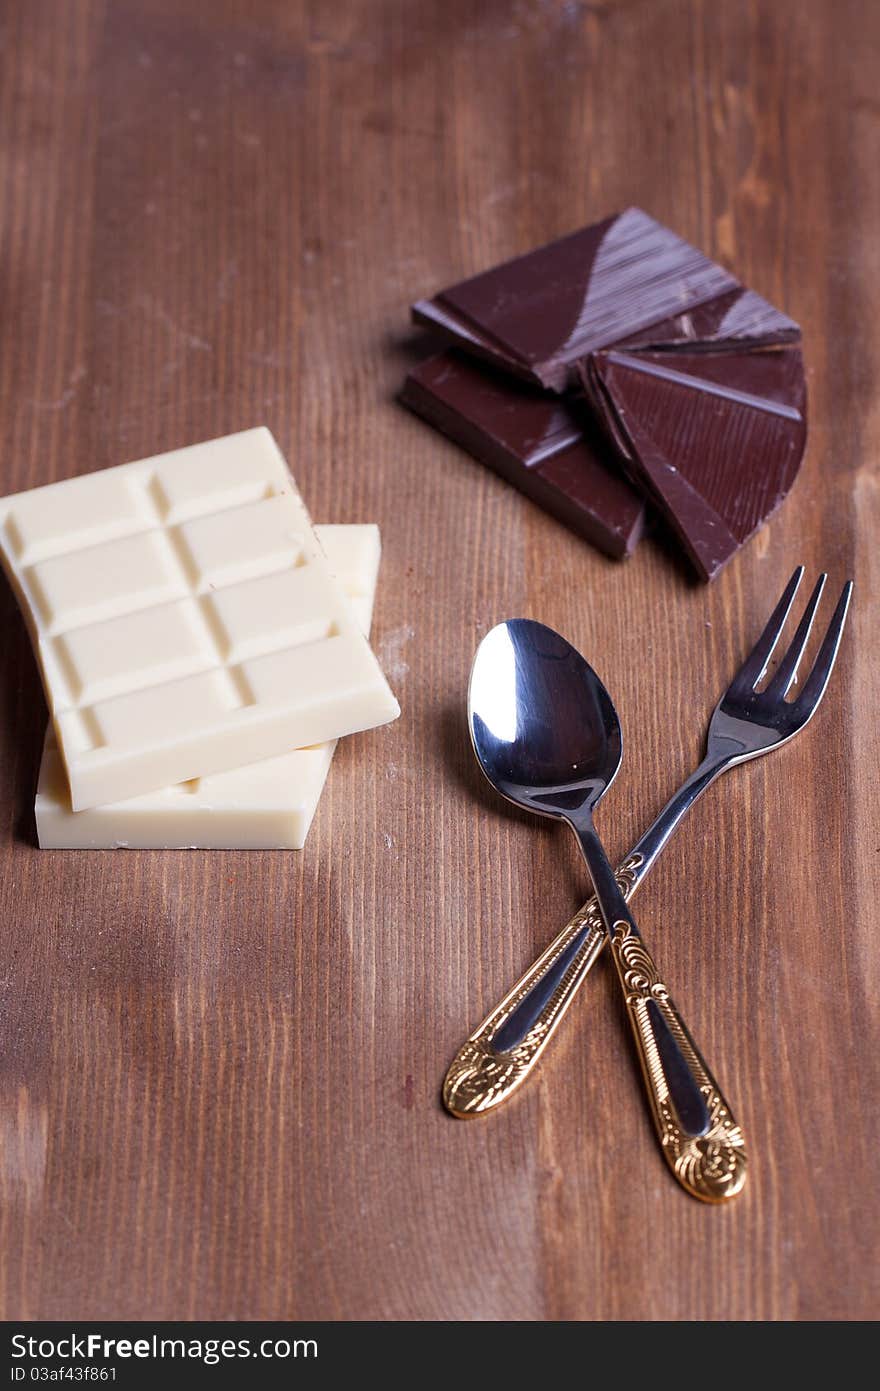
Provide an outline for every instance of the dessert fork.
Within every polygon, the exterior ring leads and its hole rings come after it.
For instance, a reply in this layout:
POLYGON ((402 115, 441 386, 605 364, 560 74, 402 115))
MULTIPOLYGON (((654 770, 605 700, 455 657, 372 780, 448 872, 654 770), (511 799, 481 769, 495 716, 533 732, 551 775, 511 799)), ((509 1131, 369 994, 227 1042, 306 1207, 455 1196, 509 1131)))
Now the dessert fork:
MULTIPOLYGON (((808 723, 824 695, 836 658, 852 592, 851 580, 844 586, 811 669, 794 700, 787 699, 795 680, 827 577, 821 574, 790 644, 766 686, 758 691, 787 619, 805 570, 797 567, 761 635, 717 705, 710 721, 706 754, 617 869, 617 879, 626 901, 634 895, 678 825, 703 792, 726 770, 790 741, 808 723)), ((502 1104, 530 1075, 607 940, 595 896, 580 909, 553 942, 464 1043, 447 1071, 443 1087, 443 1103, 454 1116, 467 1117, 487 1112, 502 1104)))

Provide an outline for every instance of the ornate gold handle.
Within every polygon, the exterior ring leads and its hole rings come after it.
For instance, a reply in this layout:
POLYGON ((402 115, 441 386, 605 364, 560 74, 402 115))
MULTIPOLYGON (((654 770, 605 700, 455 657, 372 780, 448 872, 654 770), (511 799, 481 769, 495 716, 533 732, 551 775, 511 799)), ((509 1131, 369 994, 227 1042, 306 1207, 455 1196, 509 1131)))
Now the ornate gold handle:
POLYGON ((722 1202, 735 1196, 743 1187, 747 1172, 747 1157, 743 1135, 678 1012, 647 948, 628 922, 617 921, 611 938, 612 953, 625 995, 627 1013, 634 1034, 662 1151, 679 1183, 694 1196, 707 1202, 722 1202))
MULTIPOLYGON (((442 1093, 444 1105, 454 1116, 466 1118, 485 1113, 504 1102, 530 1075, 586 976, 606 943, 606 936, 596 898, 589 899, 551 944, 460 1048, 446 1074, 442 1093)), ((618 883, 625 898, 629 900, 638 885, 642 856, 632 854, 617 870, 618 883)))

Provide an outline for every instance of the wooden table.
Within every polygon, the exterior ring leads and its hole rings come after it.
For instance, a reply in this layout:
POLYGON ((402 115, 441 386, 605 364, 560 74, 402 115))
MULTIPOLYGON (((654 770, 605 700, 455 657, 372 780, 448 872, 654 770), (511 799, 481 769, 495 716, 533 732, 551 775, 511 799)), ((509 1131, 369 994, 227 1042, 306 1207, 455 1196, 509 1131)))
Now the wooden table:
POLYGON ((32 0, 3 7, 1 488, 4 493, 266 422, 282 444, 317 521, 379 521, 386 545, 375 626, 377 649, 404 709, 398 724, 340 747, 305 853, 39 853, 31 805, 46 712, 23 626, 5 584, 0 595, 0 951, 0 1289, 6 1318, 653 1319, 849 1319, 877 1314, 877 889, 878 489, 880 11, 858 0, 562 2, 210 0, 32 0), (609 563, 392 401, 412 352, 406 306, 417 296, 629 203, 638 203, 727 264, 805 325, 812 433, 803 472, 784 510, 709 588, 693 585, 660 542, 647 541, 627 564, 609 563), (620 705, 629 752, 600 820, 612 854, 623 853, 700 753, 708 713, 796 562, 857 581, 855 608, 831 689, 816 722, 791 748, 735 773, 708 794, 641 894, 639 909, 687 1016, 747 1126, 754 1166, 745 1195, 723 1211, 689 1201, 670 1180, 655 1145, 609 971, 598 967, 533 1085, 494 1119, 457 1123, 439 1108, 439 1081, 458 1043, 580 902, 586 884, 569 835, 513 813, 483 786, 467 745, 463 700, 475 642, 500 617, 527 613, 563 630, 591 656, 620 705))

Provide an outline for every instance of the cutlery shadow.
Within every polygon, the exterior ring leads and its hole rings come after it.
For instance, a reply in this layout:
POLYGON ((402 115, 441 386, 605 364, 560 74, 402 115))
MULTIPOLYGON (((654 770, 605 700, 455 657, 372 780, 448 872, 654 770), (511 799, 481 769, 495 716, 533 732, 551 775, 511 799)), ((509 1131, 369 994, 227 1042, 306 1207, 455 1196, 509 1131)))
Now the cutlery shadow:
POLYGON ((14 838, 33 846, 37 845, 33 806, 41 745, 47 717, 41 683, 25 625, 11 591, 4 583, 0 589, 0 630, 4 634, 3 659, 0 663, 0 765, 2 784, 11 800, 11 821, 14 838))

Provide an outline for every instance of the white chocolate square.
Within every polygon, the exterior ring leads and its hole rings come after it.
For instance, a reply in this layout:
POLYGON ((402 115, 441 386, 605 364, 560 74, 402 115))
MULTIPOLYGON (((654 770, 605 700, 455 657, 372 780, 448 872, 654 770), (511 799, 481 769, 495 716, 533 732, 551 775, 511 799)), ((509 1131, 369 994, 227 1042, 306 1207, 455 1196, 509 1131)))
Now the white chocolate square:
MULTIPOLYGON (((73 813, 65 771, 50 722, 46 737, 35 807, 39 843, 43 849, 183 848, 302 849, 331 763, 336 741, 290 752, 254 764, 147 793, 135 798, 73 813)), ((350 599, 365 634, 369 630, 380 555, 378 527, 366 525, 319 527, 315 529, 332 570, 350 599)))
POLYGON ((302 538, 292 526, 286 497, 273 496, 237 508, 235 534, 229 535, 225 512, 184 522, 172 531, 191 582, 200 593, 296 566, 305 561, 302 538))
POLYGON ((3 528, 10 552, 20 564, 34 564, 60 554, 88 548, 117 538, 133 535, 145 529, 142 503, 129 475, 113 469, 82 476, 65 482, 27 491, 4 500, 16 503, 14 508, 4 509, 3 528))
POLYGON ((261 428, 0 499, 0 556, 28 621, 76 810, 113 802, 356 732, 394 719, 400 712, 345 595, 333 579, 301 499, 270 432, 261 428))
POLYGON ((279 646, 279 636, 293 648, 330 637, 335 633, 333 622, 326 614, 321 603, 322 578, 309 566, 301 566, 230 587, 208 596, 203 600, 205 612, 213 629, 215 641, 229 663, 237 663, 275 651, 279 646))
POLYGON ((100 548, 101 566, 95 566, 93 547, 54 556, 30 565, 28 575, 35 606, 48 634, 64 631, 79 623, 98 622, 188 595, 189 586, 178 561, 162 531, 145 532, 102 544, 100 548))
POLYGON ((211 667, 213 660, 211 636, 195 602, 183 601, 145 609, 120 617, 74 629, 53 640, 53 655, 64 675, 71 703, 94 706, 98 701, 137 690, 145 685, 152 686, 211 667))

